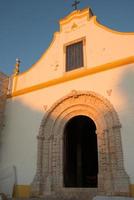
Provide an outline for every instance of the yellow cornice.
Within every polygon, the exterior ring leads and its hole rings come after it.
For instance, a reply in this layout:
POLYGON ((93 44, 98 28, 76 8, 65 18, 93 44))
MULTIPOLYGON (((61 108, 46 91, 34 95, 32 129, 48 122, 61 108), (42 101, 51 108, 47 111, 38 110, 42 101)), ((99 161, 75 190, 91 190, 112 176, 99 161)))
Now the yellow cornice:
POLYGON ((63 75, 63 76, 46 82, 33 86, 16 91, 9 95, 8 94, 8 98, 10 98, 21 95, 41 89, 52 86, 69 81, 79 78, 89 75, 90 75, 104 71, 119 67, 121 67, 123 65, 130 64, 134 63, 134 56, 133 56, 123 59, 117 60, 113 62, 108 63, 98 66, 90 68, 82 68, 81 70, 75 71, 76 70, 67 73, 63 75))
POLYGON ((134 32, 120 32, 109 28, 101 24, 97 21, 97 17, 95 16, 93 16, 92 19, 94 20, 94 24, 103 29, 107 31, 115 34, 126 35, 134 35, 134 32))

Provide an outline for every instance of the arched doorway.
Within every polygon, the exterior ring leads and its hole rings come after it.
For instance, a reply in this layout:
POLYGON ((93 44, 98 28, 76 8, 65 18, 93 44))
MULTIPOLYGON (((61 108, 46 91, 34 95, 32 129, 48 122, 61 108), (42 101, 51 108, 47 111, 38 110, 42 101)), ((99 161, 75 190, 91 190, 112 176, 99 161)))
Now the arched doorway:
POLYGON ((64 149, 63 157, 64 171, 64 186, 67 187, 74 187, 72 188, 79 187, 97 187, 98 162, 97 138, 96 132, 96 126, 93 120, 86 116, 81 115, 73 117, 69 120, 65 127, 64 134, 64 145, 63 149, 64 149))
MULTIPOLYGON (((82 91, 72 91, 72 92, 59 100, 55 103, 53 105, 45 114, 41 124, 38 136, 38 148, 37 167, 36 174, 33 181, 32 186, 32 193, 34 196, 50 194, 54 192, 59 192, 63 191, 64 194, 71 195, 69 187, 65 187, 64 180, 64 165, 63 161, 64 151, 64 139, 65 131, 70 132, 66 129, 69 129, 70 124, 75 124, 75 116, 87 116, 86 120, 89 120, 89 124, 95 124, 96 128, 98 148, 98 183, 97 188, 73 188, 75 189, 74 193, 79 192, 79 195, 82 191, 86 191, 90 193, 94 190, 96 190, 96 194, 111 195, 129 195, 129 178, 124 169, 122 149, 121 140, 121 125, 119 120, 118 115, 112 104, 104 97, 94 92, 82 91)), ((71 192, 73 189, 71 187, 71 192)))

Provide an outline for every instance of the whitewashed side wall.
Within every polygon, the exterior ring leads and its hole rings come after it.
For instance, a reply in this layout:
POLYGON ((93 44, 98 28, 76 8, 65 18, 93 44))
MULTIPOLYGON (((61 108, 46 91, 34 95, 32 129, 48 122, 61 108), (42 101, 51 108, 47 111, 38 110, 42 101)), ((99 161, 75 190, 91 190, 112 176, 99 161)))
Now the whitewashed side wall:
POLYGON ((4 74, 0 72, 0 140, 1 138, 1 134, 4 124, 4 115, 6 100, 6 96, 8 88, 8 77, 4 74))
POLYGON ((82 90, 93 91, 106 97, 113 105, 119 116, 122 127, 121 135, 122 139, 123 150, 124 158, 124 162, 126 171, 130 177, 131 183, 134 183, 134 166, 133 155, 134 133, 133 134, 134 126, 134 103, 133 99, 134 95, 134 89, 133 85, 134 79, 134 64, 130 64, 132 65, 125 66, 99 73, 91 75, 81 78, 55 85, 56 86, 45 88, 40 90, 16 97, 9 99, 6 108, 6 122, 5 127, 3 131, 2 143, 1 148, 1 157, 2 167, 11 166, 16 166, 17 184, 22 185, 26 185, 31 183, 35 174, 37 157, 37 141, 36 137, 38 133, 41 121, 46 112, 57 100, 71 92, 73 90, 82 90), (109 91, 111 91, 111 96, 108 95, 109 91))

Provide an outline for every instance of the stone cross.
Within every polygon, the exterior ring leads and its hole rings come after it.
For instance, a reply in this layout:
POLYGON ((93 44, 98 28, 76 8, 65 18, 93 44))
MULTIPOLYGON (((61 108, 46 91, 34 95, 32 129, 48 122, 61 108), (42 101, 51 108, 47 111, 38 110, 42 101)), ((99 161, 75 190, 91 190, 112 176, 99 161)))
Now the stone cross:
POLYGON ((77 7, 80 2, 80 1, 75 0, 73 4, 72 3, 72 7, 74 7, 74 10, 77 10, 77 7))

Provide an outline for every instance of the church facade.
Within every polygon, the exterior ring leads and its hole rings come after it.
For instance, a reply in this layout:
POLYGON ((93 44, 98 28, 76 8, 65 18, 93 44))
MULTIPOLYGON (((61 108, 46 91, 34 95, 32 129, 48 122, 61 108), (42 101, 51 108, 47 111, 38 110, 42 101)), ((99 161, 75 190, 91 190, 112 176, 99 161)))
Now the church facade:
POLYGON ((134 124, 134 90, 133 86, 134 78, 134 33, 123 33, 112 30, 98 23, 90 8, 81 10, 75 10, 67 16, 59 21, 60 27, 59 32, 54 33, 54 38, 49 48, 35 64, 27 71, 19 74, 18 66, 14 75, 10 77, 5 115, 5 126, 2 133, 1 154, 1 166, 15 166, 16 172, 15 195, 21 197, 30 195, 35 196, 56 195, 60 195, 73 197, 82 194, 83 199, 88 196, 103 195, 107 195, 134 196, 134 164, 133 160, 134 124))

